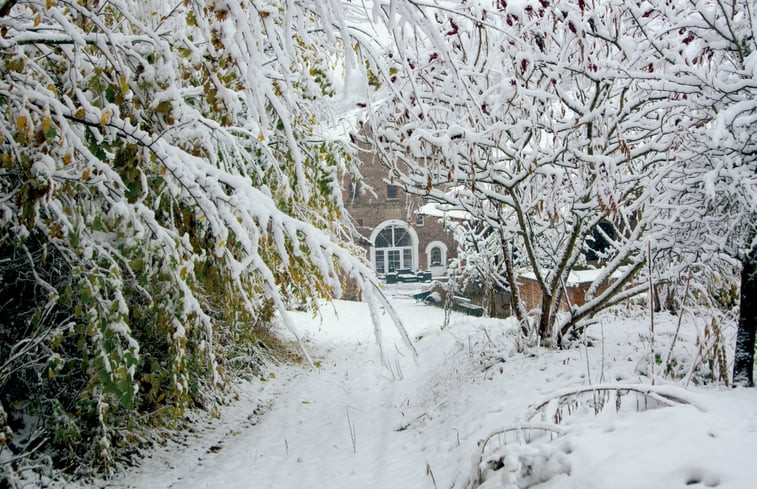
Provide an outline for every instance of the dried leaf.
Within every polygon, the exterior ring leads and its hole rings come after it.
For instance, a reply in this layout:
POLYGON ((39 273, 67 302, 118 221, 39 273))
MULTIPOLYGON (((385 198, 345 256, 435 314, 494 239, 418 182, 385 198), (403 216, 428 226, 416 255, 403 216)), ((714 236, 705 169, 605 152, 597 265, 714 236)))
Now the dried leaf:
POLYGON ((22 115, 21 115, 16 118, 16 128, 17 132, 21 132, 26 133, 28 132, 28 120, 26 116, 22 115))

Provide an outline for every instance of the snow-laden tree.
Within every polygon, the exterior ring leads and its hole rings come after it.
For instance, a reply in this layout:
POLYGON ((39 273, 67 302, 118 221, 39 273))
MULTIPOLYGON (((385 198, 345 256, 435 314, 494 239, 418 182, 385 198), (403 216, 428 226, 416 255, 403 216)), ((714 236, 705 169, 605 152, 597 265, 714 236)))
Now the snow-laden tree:
POLYGON ((678 163, 669 156, 681 146, 686 120, 681 106, 669 100, 669 94, 651 82, 665 64, 635 26, 634 16, 622 2, 544 1, 415 2, 383 2, 373 13, 385 22, 393 41, 384 58, 371 59, 367 66, 378 88, 368 121, 389 171, 389 178, 410 191, 467 211, 475 217, 465 245, 470 249, 494 251, 486 268, 494 273, 493 281, 510 289, 516 313, 526 332, 547 344, 556 344, 599 311, 647 289, 647 280, 639 278, 651 249, 654 254, 658 240, 651 206, 663 175, 678 163), (585 258, 589 255, 602 268, 589 288, 585 305, 569 304, 565 289, 575 269, 591 265, 585 258), (520 275, 529 273, 541 289, 541 305, 534 311, 527 311, 519 297, 520 275), (560 314, 561 303, 569 312, 560 314))
POLYGON ((106 466, 142 443, 143 426, 170 426, 180 420, 186 405, 213 406, 233 362, 255 363, 266 326, 277 313, 288 327, 287 303, 340 295, 340 270, 355 279, 372 305, 374 319, 383 296, 375 292, 372 275, 341 241, 345 222, 339 182, 340 175, 355 170, 344 145, 327 137, 335 63, 352 63, 353 43, 343 40, 345 28, 338 1, 227 0, 166 2, 151 0, 0 0, 0 129, 2 133, 0 185, 0 318, 0 464, 7 475, 18 469, 14 456, 40 449, 62 464, 85 473, 92 466, 106 466))
POLYGON ((741 271, 739 322, 733 373, 734 383, 752 385, 757 315, 755 300, 757 293, 757 128, 757 4, 748 0, 699 0, 701 1, 639 2, 630 7, 638 30, 655 50, 655 57, 666 63, 666 69, 648 77, 655 87, 669 93, 670 97, 686 108, 686 116, 692 120, 675 157, 679 163, 665 180, 666 193, 659 198, 660 207, 665 209, 659 224, 668 229, 673 250, 680 260, 698 267, 714 267, 723 262, 740 265, 741 271))

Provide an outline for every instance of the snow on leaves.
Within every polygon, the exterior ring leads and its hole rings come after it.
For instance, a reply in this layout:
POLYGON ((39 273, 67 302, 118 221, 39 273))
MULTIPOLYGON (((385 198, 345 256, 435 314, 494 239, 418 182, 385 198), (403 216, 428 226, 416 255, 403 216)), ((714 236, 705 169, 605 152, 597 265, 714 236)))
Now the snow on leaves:
MULTIPOLYGON (((9 304, 26 305, 18 324, 35 323, 42 332, 33 355, 56 359, 44 394, 2 389, 21 400, 33 395, 53 396, 53 404, 77 421, 76 429, 55 437, 54 446, 81 458, 83 471, 94 465, 104 467, 139 440, 140 424, 175 422, 190 403, 211 403, 225 380, 226 353, 239 347, 249 328, 264 328, 277 310, 288 327, 287 305, 341 294, 340 269, 353 278, 369 298, 375 286, 372 272, 340 241, 345 223, 338 178, 353 167, 345 146, 325 134, 335 60, 343 56, 344 19, 336 2, 225 1, 201 2, 115 1, 31 1, 5 2, 0 20, 2 151, 2 247, 28 275, 3 269, 5 283, 27 284, 36 291, 30 297, 13 296, 9 304), (138 409, 151 413, 148 420, 137 417, 138 409)), ((55 413, 42 408, 30 413, 55 425, 55 413)), ((24 329, 9 331, 11 351, 23 339, 24 329)), ((0 381, 6 386, 19 380, 3 372, 0 381)))

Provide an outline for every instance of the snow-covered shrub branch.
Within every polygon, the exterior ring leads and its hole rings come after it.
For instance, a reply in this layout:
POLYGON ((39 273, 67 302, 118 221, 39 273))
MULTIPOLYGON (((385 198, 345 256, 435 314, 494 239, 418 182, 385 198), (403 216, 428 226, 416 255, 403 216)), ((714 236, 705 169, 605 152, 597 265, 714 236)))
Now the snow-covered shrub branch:
POLYGON ((707 276, 718 275, 735 286, 739 283, 738 270, 732 263, 740 261, 741 273, 739 322, 734 369, 734 382, 753 385, 754 346, 757 317, 754 299, 757 282, 755 267, 757 260, 757 135, 757 39, 755 35, 757 10, 753 2, 741 0, 690 2, 641 2, 629 8, 634 18, 633 28, 639 31, 656 52, 656 57, 666 63, 668 69, 649 79, 651 86, 668 93, 671 100, 685 108, 686 116, 691 119, 681 147, 675 154, 677 164, 663 181, 663 192, 657 200, 660 217, 658 225, 668 230, 666 237, 674 260, 685 263, 696 270, 705 269, 707 276), (736 272, 723 275, 721 271, 735 268, 736 272))
POLYGON ((647 244, 658 242, 651 205, 660 191, 662 177, 678 164, 669 157, 683 144, 684 109, 669 100, 668 93, 648 80, 664 67, 664 60, 655 62, 656 49, 632 28, 635 17, 619 2, 599 2, 590 9, 584 2, 562 1, 551 2, 527 1, 519 2, 443 2, 434 6, 413 2, 387 4, 381 11, 395 43, 385 62, 375 60, 381 85, 368 120, 375 143, 389 169, 389 178, 409 191, 469 212, 473 217, 471 238, 488 241, 484 251, 474 251, 475 243, 465 243, 464 256, 491 253, 487 273, 496 273, 495 283, 508 283, 515 309, 526 330, 548 344, 561 343, 564 337, 597 311, 645 289, 633 285, 646 257, 647 244), (603 269, 591 286, 587 304, 579 310, 568 304, 568 317, 559 312, 566 299, 565 287, 575 269, 595 266, 603 269), (520 300, 518 276, 529 272, 539 284, 542 303, 533 311, 527 311, 520 300))
POLYGON ((0 235, 3 317, 13 318, 2 326, 1 402, 13 435, 0 446, 0 460, 9 475, 19 467, 7 461, 24 446, 22 419, 33 419, 42 429, 44 448, 55 461, 83 473, 129 455, 144 442, 143 427, 178 423, 185 407, 202 403, 210 408, 227 379, 224 369, 231 353, 256 349, 255 331, 264 332, 275 313, 291 328, 286 309, 293 301, 317 304, 313 299, 341 294, 340 270, 354 279, 376 310, 385 300, 376 290, 372 272, 341 241, 346 223, 339 182, 342 174, 355 171, 346 145, 328 135, 330 98, 334 95, 335 59, 352 59, 340 11, 335 2, 225 1, 30 1, 11 2, 0 18, 2 62, 0 83, 1 155, 0 235))

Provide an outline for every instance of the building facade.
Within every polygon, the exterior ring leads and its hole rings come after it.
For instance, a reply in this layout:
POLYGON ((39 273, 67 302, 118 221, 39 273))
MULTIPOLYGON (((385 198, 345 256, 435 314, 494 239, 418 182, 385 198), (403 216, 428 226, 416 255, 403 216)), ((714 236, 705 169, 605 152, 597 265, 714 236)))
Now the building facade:
POLYGON ((421 209, 427 202, 421 197, 404 192, 400 187, 387 182, 387 170, 367 145, 360 145, 361 172, 364 185, 349 181, 345 187, 343 198, 347 209, 360 236, 357 240, 366 250, 370 262, 379 275, 403 269, 418 271, 431 271, 433 277, 445 276, 450 261, 456 255, 456 246, 451 231, 447 228, 444 216, 424 214, 421 209))

